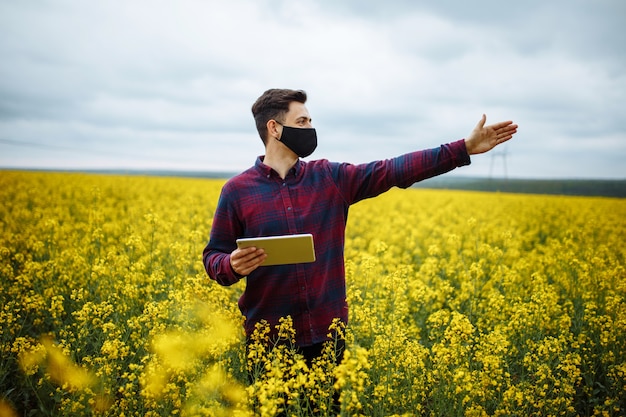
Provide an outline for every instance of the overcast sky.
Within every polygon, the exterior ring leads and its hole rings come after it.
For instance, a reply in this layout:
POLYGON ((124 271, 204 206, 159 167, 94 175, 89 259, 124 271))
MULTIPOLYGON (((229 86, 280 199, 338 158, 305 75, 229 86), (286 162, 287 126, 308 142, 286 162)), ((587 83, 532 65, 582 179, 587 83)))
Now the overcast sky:
POLYGON ((250 106, 268 88, 305 89, 310 97, 307 105, 318 133, 319 147, 311 157, 358 163, 390 157, 466 137, 484 112, 489 122, 512 120, 521 126, 515 138, 492 153, 473 157, 471 166, 458 169, 451 175, 532 178, 626 178, 626 0, 441 1, 389 0, 249 0, 91 0, 0 0, 0 167, 96 169, 107 168, 241 171, 265 151, 254 127, 250 106))

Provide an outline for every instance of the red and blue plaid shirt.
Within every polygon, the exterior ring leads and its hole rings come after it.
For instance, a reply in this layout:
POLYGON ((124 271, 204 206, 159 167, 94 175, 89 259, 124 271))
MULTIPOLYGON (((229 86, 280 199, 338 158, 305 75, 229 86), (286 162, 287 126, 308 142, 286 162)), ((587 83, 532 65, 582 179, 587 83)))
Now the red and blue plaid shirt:
POLYGON ((247 276, 247 284, 238 304, 245 319, 245 330, 249 337, 257 323, 265 319, 273 328, 281 317, 291 316, 296 332, 296 342, 300 347, 327 341, 328 328, 335 317, 348 324, 344 262, 344 240, 349 206, 361 200, 376 196, 394 187, 406 188, 418 181, 438 175, 471 162, 464 141, 460 140, 434 149, 414 152, 391 159, 357 165, 320 160, 309 162, 299 160, 283 179, 259 157, 254 166, 229 180, 223 187, 214 216, 209 241, 203 253, 204 266, 210 278, 227 287, 242 279, 230 267, 230 254, 236 247, 236 238, 305 233, 313 234, 316 261, 312 263, 259 267, 247 276))

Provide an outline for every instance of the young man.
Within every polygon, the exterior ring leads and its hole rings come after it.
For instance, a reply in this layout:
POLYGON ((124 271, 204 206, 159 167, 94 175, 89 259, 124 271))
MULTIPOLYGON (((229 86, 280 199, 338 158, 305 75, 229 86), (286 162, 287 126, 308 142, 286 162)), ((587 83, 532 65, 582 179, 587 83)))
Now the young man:
POLYGON ((209 276, 222 285, 232 285, 247 276, 246 287, 239 301, 239 307, 245 318, 245 329, 248 336, 254 331, 256 323, 265 320, 274 328, 281 317, 291 316, 296 333, 296 344, 308 360, 319 354, 329 332, 329 326, 335 317, 346 323, 348 319, 344 264, 344 238, 349 206, 363 199, 376 196, 394 187, 406 188, 418 181, 438 175, 470 163, 470 155, 486 152, 512 138, 518 127, 510 121, 485 126, 486 119, 484 115, 468 138, 432 149, 414 152, 391 159, 356 165, 319 160, 306 162, 299 159, 310 155, 316 149, 317 137, 306 105, 306 92, 273 88, 265 92, 252 107, 257 129, 265 147, 265 155, 258 157, 254 166, 230 180, 224 185, 214 216, 209 242, 203 253, 204 266, 209 276), (316 261, 312 263, 271 266, 260 266, 267 256, 261 248, 236 249, 237 238, 312 233, 315 243, 316 261))

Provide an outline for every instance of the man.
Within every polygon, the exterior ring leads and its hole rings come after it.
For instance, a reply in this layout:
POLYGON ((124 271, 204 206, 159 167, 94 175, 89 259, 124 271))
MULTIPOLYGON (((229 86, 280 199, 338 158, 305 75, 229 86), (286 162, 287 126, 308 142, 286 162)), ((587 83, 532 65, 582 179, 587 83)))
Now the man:
POLYGON ((327 340, 329 327, 335 317, 346 323, 348 319, 344 264, 344 238, 349 206, 363 199, 376 196, 395 186, 405 188, 421 180, 447 172, 457 167, 470 164, 470 155, 483 153, 508 140, 516 133, 517 126, 510 121, 485 126, 486 119, 484 115, 468 138, 432 149, 410 153, 392 159, 357 165, 320 160, 305 162, 300 159, 309 156, 317 145, 316 131, 311 127, 312 120, 305 105, 307 97, 304 91, 272 89, 265 92, 252 107, 257 129, 265 147, 265 155, 257 158, 255 165, 227 182, 224 186, 215 212, 209 242, 203 253, 204 266, 209 276, 222 285, 232 285, 247 276, 246 287, 239 301, 239 307, 245 318, 245 331, 250 337, 257 323, 264 319, 273 327, 278 324, 280 318, 290 316, 296 331, 296 344, 308 361, 320 354, 322 345, 327 340), (267 256, 261 248, 236 249, 237 238, 293 234, 312 233, 315 243, 316 261, 312 263, 272 266, 260 266, 267 256))

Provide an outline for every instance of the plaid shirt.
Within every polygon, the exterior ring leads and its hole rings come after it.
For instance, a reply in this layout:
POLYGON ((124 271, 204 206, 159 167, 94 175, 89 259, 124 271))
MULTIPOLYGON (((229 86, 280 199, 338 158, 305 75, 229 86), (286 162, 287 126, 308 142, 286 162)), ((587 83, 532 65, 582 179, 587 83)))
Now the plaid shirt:
POLYGON ((245 329, 248 336, 253 332, 256 323, 264 319, 274 328, 281 317, 291 316, 296 332, 296 342, 300 347, 327 341, 328 328, 334 318, 339 318, 346 324, 348 320, 344 263, 344 238, 349 206, 361 200, 379 195, 394 186, 406 188, 418 181, 438 175, 471 162, 463 141, 461 140, 438 148, 410 153, 391 159, 356 165, 319 160, 310 162, 299 160, 284 179, 258 158, 254 166, 229 180, 223 187, 214 216, 209 241, 203 253, 203 263, 210 278, 227 287, 242 279, 230 267, 230 254, 236 247, 236 238, 303 233, 312 233, 317 260, 311 263, 260 267, 248 275, 246 287, 238 303, 245 320, 245 329))

